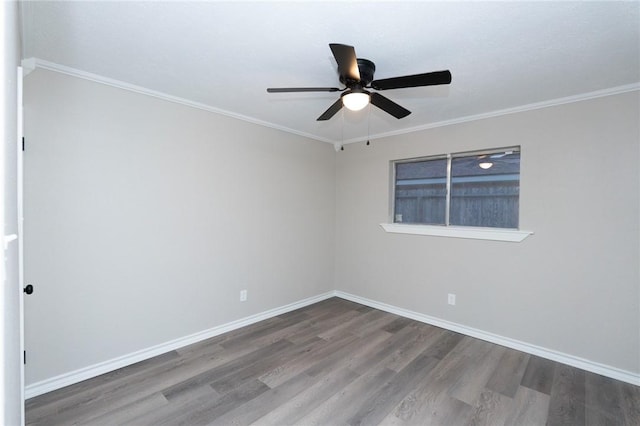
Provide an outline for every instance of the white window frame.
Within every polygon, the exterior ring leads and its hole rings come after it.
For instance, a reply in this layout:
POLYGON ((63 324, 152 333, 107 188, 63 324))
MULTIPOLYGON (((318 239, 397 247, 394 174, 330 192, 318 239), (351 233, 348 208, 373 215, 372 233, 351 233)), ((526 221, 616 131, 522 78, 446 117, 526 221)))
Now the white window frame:
POLYGON ((521 152, 519 145, 513 147, 490 149, 414 158, 393 160, 390 163, 390 198, 389 223, 379 224, 386 232, 391 233, 420 235, 485 240, 513 242, 521 242, 534 232, 519 229, 488 227, 454 226, 449 225, 451 181, 451 166, 453 158, 480 155, 489 155, 504 152, 511 150, 521 152), (396 164, 441 159, 447 158, 446 196, 445 215, 445 225, 410 224, 394 223, 395 209, 396 164))

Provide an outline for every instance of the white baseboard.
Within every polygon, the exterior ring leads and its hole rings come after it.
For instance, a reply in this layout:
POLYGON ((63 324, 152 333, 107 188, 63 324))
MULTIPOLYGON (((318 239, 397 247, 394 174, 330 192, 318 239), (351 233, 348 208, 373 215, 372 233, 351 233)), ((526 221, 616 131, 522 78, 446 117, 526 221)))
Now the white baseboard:
POLYGON ((640 387, 640 374, 627 371, 603 364, 517 340, 484 331, 398 307, 347 293, 340 291, 334 291, 335 296, 384 311, 466 335, 530 354, 538 356, 608 377, 635 385, 640 387))
POLYGON ((613 367, 517 340, 412 311, 340 291, 332 291, 253 315, 142 350, 28 385, 25 389, 25 399, 30 398, 68 386, 162 354, 267 319, 310 305, 335 296, 381 310, 500 345, 555 361, 618 380, 640 386, 640 375, 613 367))
POLYGON ((25 389, 25 399, 30 398, 74 384, 159 355, 246 326, 310 305, 335 296, 335 291, 307 298, 287 305, 269 310, 218 326, 180 338, 93 365, 28 385, 25 389))

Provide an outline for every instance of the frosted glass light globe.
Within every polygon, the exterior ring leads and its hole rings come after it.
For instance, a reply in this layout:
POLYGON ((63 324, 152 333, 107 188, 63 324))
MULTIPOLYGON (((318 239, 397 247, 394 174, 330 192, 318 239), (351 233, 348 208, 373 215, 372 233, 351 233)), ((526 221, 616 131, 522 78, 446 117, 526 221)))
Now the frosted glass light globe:
POLYGON ((361 110, 367 106, 369 102, 369 94, 365 93, 352 92, 352 93, 347 94, 342 97, 343 105, 348 109, 352 111, 357 111, 361 110))

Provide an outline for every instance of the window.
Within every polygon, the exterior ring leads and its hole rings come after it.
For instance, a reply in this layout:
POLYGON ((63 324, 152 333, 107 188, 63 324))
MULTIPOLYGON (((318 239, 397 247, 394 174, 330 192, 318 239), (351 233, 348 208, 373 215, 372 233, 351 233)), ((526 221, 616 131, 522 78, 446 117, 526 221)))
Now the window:
POLYGON ((398 161, 394 162, 394 192, 393 215, 394 223, 432 225, 518 229, 519 197, 520 151, 518 146, 513 148, 454 154, 425 158, 398 161))

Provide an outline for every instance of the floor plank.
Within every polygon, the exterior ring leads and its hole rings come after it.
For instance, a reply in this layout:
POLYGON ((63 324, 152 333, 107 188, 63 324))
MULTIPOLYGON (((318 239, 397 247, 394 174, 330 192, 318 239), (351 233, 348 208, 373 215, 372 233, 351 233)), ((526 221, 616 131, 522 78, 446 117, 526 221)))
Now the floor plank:
MULTIPOLYGON (((268 413, 254 422, 257 425, 272 425, 277 426, 298 423, 300 419, 308 414, 322 404, 341 389, 353 382, 353 381, 360 376, 348 369, 338 369, 324 376, 317 382, 288 401, 280 406, 273 409, 268 413)), ((222 421, 221 425, 226 424, 222 421)))
POLYGON ((391 370, 378 366, 366 374, 357 378, 305 416, 300 419, 300 424, 309 425, 327 425, 331 424, 338 425, 348 424, 348 419, 356 414, 357 410, 366 404, 378 387, 385 383, 393 377, 395 373, 391 370))
POLYGON ((276 387, 269 389, 255 398, 216 418, 209 424, 224 425, 233 424, 246 425, 251 423, 273 411, 275 407, 279 407, 320 380, 320 377, 312 377, 303 373, 276 387))
POLYGON ((622 415, 625 424, 634 425, 640 425, 640 387, 625 383, 618 383, 620 388, 621 400, 622 415))
POLYGON ((528 364, 521 381, 521 385, 533 390, 549 395, 551 391, 552 384, 554 373, 554 369, 557 363, 537 356, 532 355, 529 360, 528 364))
POLYGON ((482 356, 477 358, 473 357, 469 357, 464 376, 449 390, 450 395, 461 401, 471 405, 475 402, 484 389, 492 373, 496 368, 506 348, 494 345, 490 345, 491 349, 482 356), (479 370, 476 365, 483 365, 483 369, 479 370))
POLYGON ((530 355, 511 349, 505 348, 505 352, 489 380, 487 384, 487 388, 502 394, 508 397, 513 398, 520 384, 526 368, 528 364, 530 355))
POLYGON ((620 392, 620 383, 613 379, 602 376, 592 373, 585 373, 585 409, 586 423, 592 425, 616 424, 619 416, 623 415, 622 395, 620 392))
POLYGON ((506 396, 498 392, 489 389, 485 389, 480 394, 477 399, 472 405, 474 408, 473 414, 469 420, 469 425, 478 426, 487 426, 504 425, 506 421, 512 402, 512 398, 506 396))
POLYGON ((556 425, 585 425, 585 376, 583 371, 576 368, 564 365, 559 365, 556 367, 551 392, 551 397, 549 410, 547 424, 551 426, 556 425))
POLYGON ((355 414, 348 419, 349 425, 376 425, 402 400, 411 389, 415 388, 418 383, 424 380, 425 377, 438 362, 436 358, 420 355, 411 362, 404 368, 392 377, 385 383, 377 384, 375 391, 371 394, 367 401, 359 406, 355 414))
POLYGON ((547 419, 550 396, 546 394, 524 386, 520 386, 514 398, 510 415, 505 422, 506 425, 528 425, 532 426, 539 425, 545 425, 547 419))

